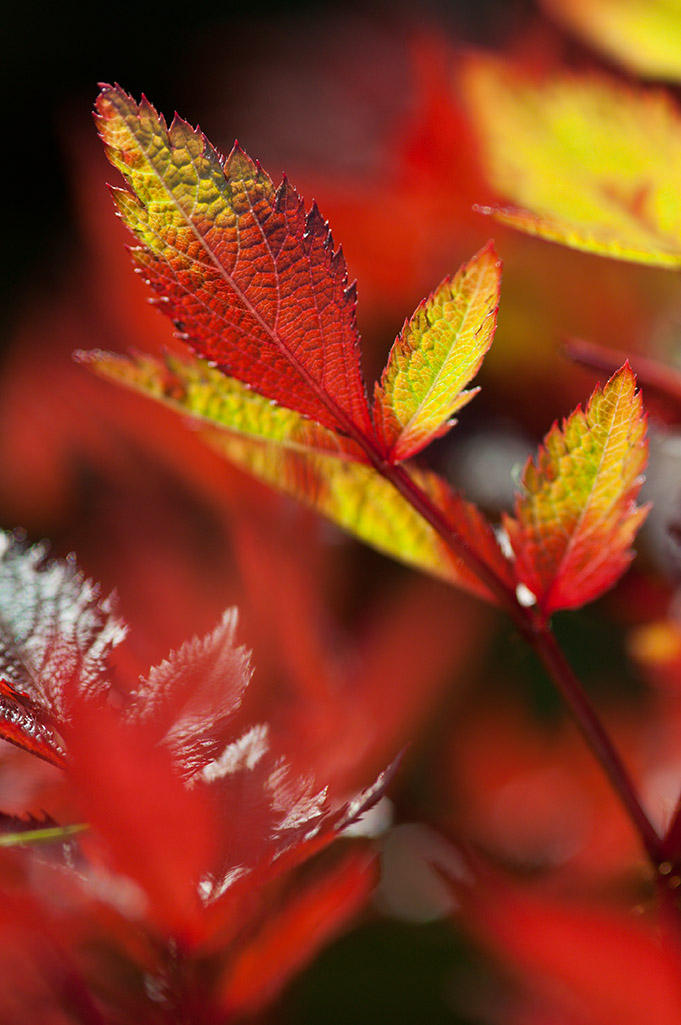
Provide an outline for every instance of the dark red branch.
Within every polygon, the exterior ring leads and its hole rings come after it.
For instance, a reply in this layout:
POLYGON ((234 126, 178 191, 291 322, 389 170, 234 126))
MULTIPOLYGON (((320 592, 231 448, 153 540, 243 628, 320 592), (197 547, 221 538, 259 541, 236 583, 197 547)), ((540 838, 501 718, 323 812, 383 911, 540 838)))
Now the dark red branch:
POLYGON ((633 356, 618 350, 606 348, 595 343, 572 337, 563 344, 567 356, 575 362, 587 368, 606 372, 612 375, 627 359, 631 365, 640 384, 645 390, 670 403, 681 412, 681 373, 659 361, 637 354, 633 356))
POLYGON ((559 646, 548 623, 539 618, 536 609, 522 606, 513 592, 449 524, 444 514, 402 466, 387 463, 367 439, 356 436, 374 466, 431 526, 451 551, 466 564, 487 587, 509 614, 518 630, 534 650, 569 708, 585 740, 603 769, 635 829, 658 876, 660 866, 664 859, 661 839, 642 806, 628 771, 587 695, 559 646))

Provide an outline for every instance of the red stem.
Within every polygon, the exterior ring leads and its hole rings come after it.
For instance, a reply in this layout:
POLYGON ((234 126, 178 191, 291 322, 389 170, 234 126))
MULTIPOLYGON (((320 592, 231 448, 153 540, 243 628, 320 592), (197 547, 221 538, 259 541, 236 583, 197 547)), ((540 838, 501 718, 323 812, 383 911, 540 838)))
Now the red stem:
POLYGON ((664 859, 661 838, 643 808, 629 773, 590 700, 559 646, 549 624, 539 618, 535 609, 522 607, 516 595, 452 528, 441 511, 401 465, 392 465, 375 458, 371 459, 377 469, 430 525, 454 554, 464 561, 499 601, 512 618, 518 630, 532 647, 568 706, 584 738, 606 774, 639 836, 643 846, 657 874, 664 859))
POLYGON ((521 606, 516 594, 477 554, 450 524, 444 514, 401 464, 395 464, 386 459, 372 438, 368 436, 333 402, 333 412, 345 431, 363 450, 374 467, 428 523, 455 556, 466 564, 510 615, 517 629, 533 648, 568 706, 587 743, 604 770, 632 823, 655 870, 657 879, 663 880, 658 868, 663 861, 661 839, 640 803, 635 787, 623 762, 581 684, 558 645, 548 623, 539 618, 536 609, 521 606))
POLYGON ((539 624, 527 638, 570 709, 588 745, 606 773, 624 808, 637 831, 650 860, 657 871, 663 859, 662 841, 643 808, 628 771, 582 686, 568 662, 548 624, 539 624))

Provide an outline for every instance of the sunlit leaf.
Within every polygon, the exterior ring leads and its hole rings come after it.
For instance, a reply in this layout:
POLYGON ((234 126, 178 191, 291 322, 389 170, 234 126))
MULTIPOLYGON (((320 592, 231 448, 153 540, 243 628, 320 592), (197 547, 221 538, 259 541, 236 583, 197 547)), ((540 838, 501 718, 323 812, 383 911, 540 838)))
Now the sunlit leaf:
MULTIPOLYGON (((492 598, 485 587, 460 559, 455 558, 439 536, 390 483, 371 467, 322 455, 306 455, 286 451, 276 446, 254 442, 217 432, 205 435, 212 446, 236 464, 263 481, 282 490, 315 509, 348 531, 384 553, 487 598, 492 598)), ((444 480, 434 473, 412 469, 414 478, 444 512, 449 523, 479 556, 505 581, 510 581, 510 568, 498 546, 493 531, 479 510, 452 491, 444 480)))
POLYGON ((235 379, 226 376, 202 360, 168 354, 162 359, 144 354, 129 356, 100 352, 78 353, 78 359, 102 376, 164 403, 176 411, 185 413, 197 420, 210 423, 237 434, 274 442, 287 449, 304 452, 319 451, 365 462, 366 457, 361 449, 349 439, 306 418, 293 410, 277 405, 235 379))
POLYGON ((527 461, 522 480, 523 489, 516 501, 515 518, 507 517, 504 522, 515 554, 518 578, 534 595, 546 615, 558 609, 578 607, 600 595, 620 577, 633 557, 630 547, 647 511, 635 504, 647 458, 646 421, 634 374, 626 363, 603 387, 595 389, 584 412, 579 406, 561 425, 553 424, 535 458, 527 461))
POLYGON ((681 194, 677 186, 681 167, 681 117, 675 103, 664 93, 621 84, 604 76, 568 74, 533 77, 496 60, 477 58, 468 63, 464 81, 473 119, 478 129, 488 175, 496 192, 515 206, 484 208, 506 224, 553 241, 598 254, 667 267, 681 266, 681 194))
POLYGON ((391 458, 398 461, 413 455, 450 428, 454 414, 473 398, 478 389, 464 390, 478 370, 493 339, 499 295, 501 265, 491 242, 456 273, 453 278, 446 279, 417 309, 410 320, 406 322, 392 349, 375 396, 375 415, 377 427, 391 458))
POLYGON ((97 101, 97 122, 111 162, 120 170, 133 190, 115 192, 122 218, 142 244, 133 251, 139 268, 159 296, 161 308, 172 318, 196 353, 274 400, 336 430, 373 434, 359 363, 354 287, 349 287, 342 252, 334 250, 331 234, 315 205, 306 216, 300 197, 285 179, 276 189, 267 174, 236 145, 224 162, 201 133, 176 117, 169 129, 146 99, 138 105, 120 89, 104 86, 97 101))
POLYGON ((2 534, 0 538, 0 737, 58 765, 64 760, 64 747, 58 731, 69 718, 71 701, 77 696, 92 697, 107 692, 106 678, 107 658, 112 648, 122 640, 126 630, 115 614, 111 599, 102 599, 98 587, 79 574, 74 559, 47 561, 45 546, 26 547, 12 535, 2 534))
POLYGON ((545 9, 596 49, 604 53, 635 74, 677 82, 681 81, 681 3, 677 0, 542 0, 545 9))
MULTIPOLYGON (((359 364, 353 290, 346 287, 346 269, 315 206, 305 218, 301 201, 285 179, 276 191, 268 176, 236 146, 225 162, 218 157, 204 136, 176 117, 170 129, 145 99, 138 105, 118 87, 103 86, 97 102, 97 122, 111 162, 120 169, 133 191, 117 193, 121 216, 143 245, 134 251, 138 263, 190 345, 211 367, 169 359, 165 366, 144 357, 130 360, 99 353, 84 358, 100 373, 225 429, 213 439, 233 460, 268 482, 295 494, 375 546, 488 597, 487 590, 433 530, 381 475, 383 468, 418 450, 447 429, 451 417, 474 393, 466 390, 492 340, 501 268, 490 245, 445 283, 415 313, 395 345, 376 400, 382 431, 376 432, 367 406, 359 364), (233 382, 221 382, 213 366, 258 392, 257 398, 233 382), (266 409, 263 398, 277 402, 286 409, 266 409)), ((506 582, 509 569, 482 514, 450 492, 443 481, 425 475, 425 490, 438 491, 452 533, 506 582)))

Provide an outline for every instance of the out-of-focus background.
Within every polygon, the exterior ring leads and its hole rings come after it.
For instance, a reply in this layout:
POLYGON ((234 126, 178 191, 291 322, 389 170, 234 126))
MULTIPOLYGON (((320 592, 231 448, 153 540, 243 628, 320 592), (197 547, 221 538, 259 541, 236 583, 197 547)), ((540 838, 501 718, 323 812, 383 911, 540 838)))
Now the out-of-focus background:
MULTIPOLYGON (((264 707, 301 759, 343 791, 364 783, 408 744, 386 813, 394 819, 382 839, 383 876, 376 900, 357 927, 330 946, 288 990, 277 1013, 283 1023, 486 1023, 504 1020, 511 983, 461 924, 429 862, 448 857, 433 829, 471 836, 499 866, 525 879, 546 878, 558 892, 642 893, 637 842, 533 659, 499 616, 476 601, 388 561, 234 471, 202 447, 185 424, 94 378, 70 359, 75 349, 153 350, 175 345, 170 324, 146 303, 146 289, 133 272, 105 184, 117 179, 101 153, 90 115, 98 81, 117 81, 138 98, 142 92, 169 117, 176 109, 226 151, 235 138, 277 179, 284 170, 309 203, 316 199, 357 278, 365 374, 373 381, 403 320, 430 289, 493 236, 505 266, 497 339, 480 377, 482 392, 428 457, 495 518, 510 505, 519 469, 552 420, 588 396, 597 378, 565 361, 560 340, 574 334, 617 349, 675 360, 681 323, 681 290, 670 272, 604 261, 513 234, 472 210, 491 195, 460 70, 473 51, 496 50, 532 66, 618 69, 567 34, 531 0, 369 4, 168 2, 161 4, 13 4, 4 14, 3 96, 4 194, 0 390, 0 523, 51 540, 56 552, 76 551, 80 564, 108 590, 115 587, 132 634, 116 670, 129 680, 188 636, 209 629, 225 606, 237 603, 257 670, 250 700, 264 707)), ((562 615, 555 628, 633 766, 658 821, 668 815, 680 783, 678 674, 666 670, 678 655, 668 623, 678 575, 678 555, 666 532, 679 507, 679 443, 662 427, 654 436, 649 488, 660 505, 634 567, 614 592, 584 612, 562 615)), ((0 808, 20 811, 47 785, 19 754, 0 752, 0 808)))

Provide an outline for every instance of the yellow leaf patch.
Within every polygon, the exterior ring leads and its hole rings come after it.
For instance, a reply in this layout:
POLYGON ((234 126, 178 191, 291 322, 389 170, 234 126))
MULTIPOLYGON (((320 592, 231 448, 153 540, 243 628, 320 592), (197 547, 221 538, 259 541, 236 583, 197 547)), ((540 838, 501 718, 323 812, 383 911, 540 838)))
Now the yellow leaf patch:
POLYGON ((464 390, 479 369, 494 336, 502 266, 492 245, 488 243, 469 263, 461 267, 454 277, 445 279, 429 298, 420 304, 395 341, 380 382, 376 387, 374 413, 377 427, 392 461, 399 461, 415 454, 450 428, 454 414, 473 398, 478 389, 464 390))
POLYGON ((546 10, 588 43, 632 72, 644 77, 661 79, 677 82, 681 82, 681 3, 677 0, 542 0, 546 10))
POLYGON ((514 206, 482 208, 502 222, 529 233, 582 250, 626 260, 672 268, 681 266, 681 113, 669 97, 662 92, 622 84, 601 75, 555 74, 539 80, 494 59, 476 58, 468 63, 463 80, 474 123, 480 136, 484 164, 494 190, 514 206))

